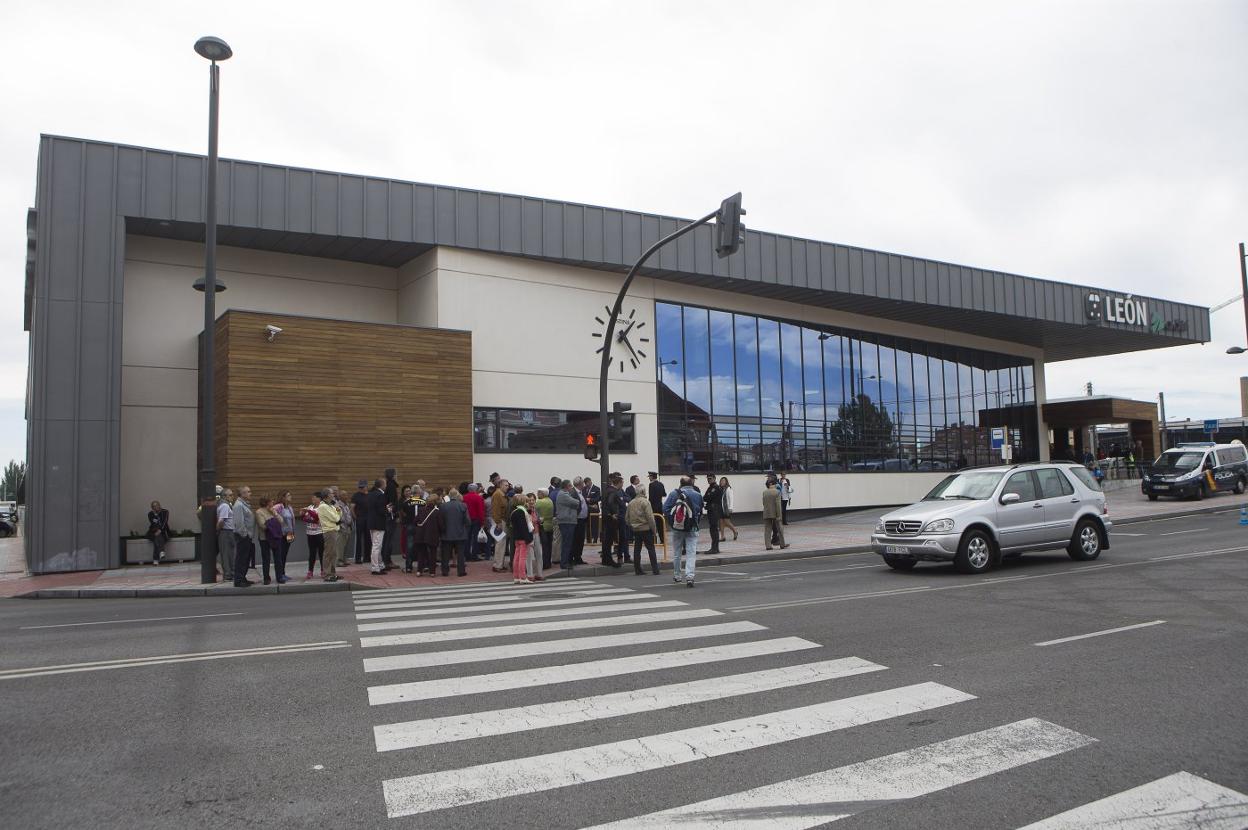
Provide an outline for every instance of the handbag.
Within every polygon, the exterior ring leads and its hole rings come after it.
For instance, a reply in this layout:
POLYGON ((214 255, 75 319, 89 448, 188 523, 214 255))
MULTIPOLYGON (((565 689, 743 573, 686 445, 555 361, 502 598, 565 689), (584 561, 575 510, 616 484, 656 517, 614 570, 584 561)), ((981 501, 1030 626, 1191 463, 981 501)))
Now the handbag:
POLYGON ((477 537, 477 542, 480 544, 486 544, 488 540, 487 534, 485 529, 481 528, 478 532, 477 537))

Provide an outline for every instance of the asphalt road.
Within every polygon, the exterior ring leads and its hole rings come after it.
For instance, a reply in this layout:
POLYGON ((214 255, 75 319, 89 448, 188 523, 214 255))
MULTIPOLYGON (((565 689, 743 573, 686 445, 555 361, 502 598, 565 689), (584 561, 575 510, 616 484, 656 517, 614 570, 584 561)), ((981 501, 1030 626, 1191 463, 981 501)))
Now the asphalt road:
MULTIPOLYGON (((1248 647, 1248 530, 1229 512, 1121 526, 1099 561, 1078 564, 1062 553, 1028 555, 979 578, 929 563, 899 574, 867 554, 703 569, 692 591, 663 576, 621 576, 528 587, 440 588, 435 595, 359 593, 172 599, 0 600, 0 827, 274 827, 577 828, 616 822, 723 796, 695 821, 663 814, 645 826, 817 826, 839 815, 838 828, 1018 828, 1096 801, 1109 813, 1158 798, 1164 827, 1248 827, 1248 771, 1248 647), (1173 799, 1185 785, 1205 801, 1223 797, 1224 806, 1202 813, 1173 799), (1101 801, 1162 779, 1143 793, 1101 801)), ((1061 826, 1089 826, 1086 813, 1061 826)))

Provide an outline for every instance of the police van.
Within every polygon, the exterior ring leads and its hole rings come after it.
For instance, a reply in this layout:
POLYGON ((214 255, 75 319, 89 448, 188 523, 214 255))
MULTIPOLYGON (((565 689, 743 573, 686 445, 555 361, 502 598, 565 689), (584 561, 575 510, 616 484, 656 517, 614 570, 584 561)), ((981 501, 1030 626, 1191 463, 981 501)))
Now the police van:
POLYGON ((1161 496, 1202 499, 1216 492, 1233 492, 1241 495, 1248 487, 1248 451, 1242 443, 1236 441, 1230 444, 1216 444, 1212 442, 1198 442, 1182 443, 1164 452, 1155 460, 1149 473, 1142 478, 1141 491, 1153 502, 1161 496))

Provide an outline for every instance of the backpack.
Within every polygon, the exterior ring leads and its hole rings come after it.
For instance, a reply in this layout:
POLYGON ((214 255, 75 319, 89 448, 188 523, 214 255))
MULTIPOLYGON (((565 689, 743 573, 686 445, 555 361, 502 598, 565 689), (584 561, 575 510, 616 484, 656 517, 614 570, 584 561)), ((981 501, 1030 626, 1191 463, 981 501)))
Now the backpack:
POLYGON ((676 500, 672 512, 672 529, 686 532, 698 530, 698 522, 686 493, 682 490, 678 489, 675 493, 676 500))

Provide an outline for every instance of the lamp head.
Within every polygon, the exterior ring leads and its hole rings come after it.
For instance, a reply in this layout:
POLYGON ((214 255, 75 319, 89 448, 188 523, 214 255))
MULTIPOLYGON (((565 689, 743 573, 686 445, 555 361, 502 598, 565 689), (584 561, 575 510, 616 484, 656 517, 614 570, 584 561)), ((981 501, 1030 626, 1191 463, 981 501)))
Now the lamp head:
POLYGON ((1237 346, 1233 346, 1226 349, 1226 354, 1241 354, 1247 351, 1244 347, 1237 346))
POLYGON ((196 53, 208 60, 215 62, 228 60, 233 55, 232 50, 228 44, 220 38, 212 36, 205 36, 197 40, 194 46, 196 53))

